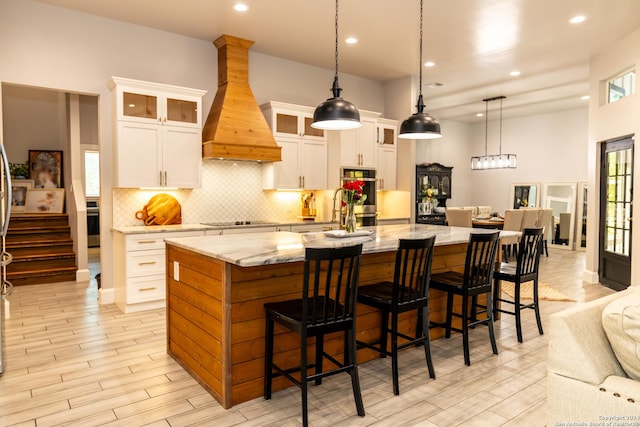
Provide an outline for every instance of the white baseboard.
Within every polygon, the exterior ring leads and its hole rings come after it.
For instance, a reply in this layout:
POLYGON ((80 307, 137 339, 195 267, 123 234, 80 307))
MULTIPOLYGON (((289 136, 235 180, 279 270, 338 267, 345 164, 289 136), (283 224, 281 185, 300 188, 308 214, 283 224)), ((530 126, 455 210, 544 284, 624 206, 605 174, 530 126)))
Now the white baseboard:
POLYGON ((114 290, 113 288, 109 289, 100 288, 98 292, 99 294, 99 304, 103 305, 107 304, 111 304, 115 303, 115 295, 114 290))
POLYGON ((80 270, 80 269, 76 271, 76 282, 81 282, 90 281, 91 277, 90 275, 90 271, 88 269, 84 269, 80 270))
POLYGON ((583 275, 583 281, 589 284, 598 284, 599 282, 599 274, 596 272, 591 271, 587 270, 584 270, 583 275))

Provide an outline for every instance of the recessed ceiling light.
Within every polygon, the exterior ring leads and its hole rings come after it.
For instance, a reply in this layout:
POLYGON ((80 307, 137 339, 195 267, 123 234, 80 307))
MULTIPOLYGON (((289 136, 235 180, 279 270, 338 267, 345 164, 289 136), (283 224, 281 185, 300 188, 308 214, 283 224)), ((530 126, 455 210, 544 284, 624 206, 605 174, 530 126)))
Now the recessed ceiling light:
POLYGON ((349 37, 344 41, 348 44, 356 44, 358 41, 358 39, 354 37, 349 37))
POLYGON ((243 3, 236 3, 233 7, 235 11, 241 12, 245 12, 249 10, 249 6, 243 3))
POLYGON ((435 62, 431 61, 426 61, 428 62, 425 62, 424 66, 427 67, 431 67, 435 66, 435 62))
POLYGON ((586 19, 586 17, 582 15, 578 15, 573 17, 569 20, 570 23, 575 24, 581 23, 585 21, 586 19))
POLYGON ((484 113, 478 113, 477 112, 476 117, 483 117, 484 115, 484 113))
POLYGON ((580 98, 582 100, 586 100, 590 99, 590 96, 589 95, 585 95, 580 98))
POLYGON ((513 77, 519 76, 521 74, 520 71, 515 70, 509 73, 509 75, 513 77))
POLYGON ((444 84, 440 82, 430 82, 432 83, 427 83, 425 86, 429 88, 435 88, 444 86, 444 84))

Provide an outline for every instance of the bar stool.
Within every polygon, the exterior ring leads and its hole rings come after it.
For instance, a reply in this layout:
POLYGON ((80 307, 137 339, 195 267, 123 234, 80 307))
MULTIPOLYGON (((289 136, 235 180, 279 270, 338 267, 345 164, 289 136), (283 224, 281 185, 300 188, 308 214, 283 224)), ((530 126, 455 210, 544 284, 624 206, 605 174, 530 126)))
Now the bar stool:
POLYGON ((466 256, 464 272, 450 271, 431 275, 430 287, 447 293, 447 310, 445 323, 430 322, 432 327, 442 327, 446 330, 445 337, 450 338, 452 330, 463 333, 463 345, 465 365, 470 365, 468 332, 469 328, 479 324, 484 324, 488 326, 492 349, 494 354, 498 354, 493 325, 494 320, 492 296, 492 283, 497 250, 499 243, 499 232, 484 234, 470 234, 466 256), (453 295, 460 295, 462 299, 462 308, 460 312, 453 312, 453 295), (462 318, 462 328, 452 327, 452 317, 462 318), (486 294, 486 306, 477 305, 477 296, 486 294), (488 316, 484 319, 477 320, 477 314, 485 311, 488 316), (472 310, 469 310, 469 298, 473 299, 472 310), (478 311, 478 307, 485 309, 478 311))
POLYGON ((381 357, 392 356, 392 365, 393 393, 399 396, 398 364, 398 350, 418 344, 424 345, 426 361, 430 377, 436 379, 431 357, 428 319, 429 284, 435 236, 423 239, 400 239, 396 256, 393 282, 387 281, 360 287, 358 293, 358 302, 381 310, 380 339, 368 343, 357 341, 358 348, 365 347, 381 353, 381 357), (417 327, 416 336, 412 337, 399 331, 398 314, 415 310, 419 313, 418 317, 422 322, 422 327, 417 327), (389 332, 391 336, 391 351, 388 350, 387 341, 389 332), (399 337, 406 341, 401 344, 397 343, 399 337), (391 327, 389 330, 389 316, 391 316, 391 327))
POLYGON ((352 387, 358 415, 365 415, 360 389, 357 365, 355 333, 355 314, 362 244, 337 248, 307 248, 305 252, 302 298, 298 299, 264 304, 266 314, 265 337, 265 359, 264 398, 268 401, 271 397, 272 381, 274 377, 283 376, 301 388, 303 425, 308 426, 307 383, 312 380, 318 386, 324 377, 347 371, 351 377, 352 387), (275 322, 300 335, 299 366, 288 368, 284 368, 273 362, 274 338, 274 326, 275 322), (335 332, 344 332, 344 358, 342 363, 324 351, 324 335, 335 332), (310 339, 315 337, 315 360, 310 364, 307 355, 310 339), (325 358, 337 367, 323 372, 323 362, 325 358), (300 372, 301 380, 292 376, 296 372, 300 372), (314 369, 314 374, 309 374, 309 369, 314 369))
POLYGON ((543 228, 525 228, 520 241, 517 260, 517 264, 500 263, 500 269, 494 272, 494 300, 496 304, 494 308, 494 314, 498 312, 515 315, 517 335, 518 342, 523 343, 521 320, 521 311, 524 309, 534 309, 539 332, 542 336, 543 331, 539 309, 538 296, 538 275, 540 255, 543 249, 543 228), (520 292, 521 284, 529 281, 533 281, 533 303, 529 304, 522 304, 520 301, 520 292), (514 283, 514 299, 512 300, 500 297, 500 281, 506 281, 514 283), (513 305, 514 310, 510 311, 497 307, 497 301, 513 305))

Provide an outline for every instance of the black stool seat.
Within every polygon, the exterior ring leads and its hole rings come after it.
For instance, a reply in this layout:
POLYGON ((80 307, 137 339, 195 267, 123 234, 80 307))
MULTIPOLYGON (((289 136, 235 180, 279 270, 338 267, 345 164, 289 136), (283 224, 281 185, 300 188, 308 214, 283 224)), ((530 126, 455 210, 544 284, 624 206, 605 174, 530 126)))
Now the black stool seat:
MULTIPOLYGON (((387 305, 393 298, 393 282, 381 282, 379 283, 360 287, 358 298, 358 302, 369 305, 382 304, 387 305)), ((412 289, 405 290, 408 300, 414 301, 421 297, 418 292, 412 289)), ((420 303, 414 302, 416 306, 420 303)))
MULTIPOLYGON (((344 306, 331 299, 319 296, 315 302, 311 301, 307 301, 307 317, 306 322, 307 324, 306 333, 308 337, 331 332, 334 330, 344 330, 353 319, 347 318, 343 321, 338 320, 325 324, 313 325, 314 313, 314 307, 319 307, 335 314, 339 319, 345 315, 344 306)), ((265 304, 265 309, 269 311, 272 315, 274 320, 295 332, 301 332, 304 323, 302 318, 305 311, 302 307, 305 303, 303 299, 297 299, 265 304)))
POLYGON ((383 357, 390 356, 392 360, 392 368, 393 390, 395 395, 399 395, 398 362, 398 351, 410 346, 423 345, 425 350, 425 356, 430 377, 435 379, 435 374, 431 358, 428 319, 429 282, 435 236, 423 239, 401 239, 397 251, 394 272, 394 282, 386 281, 360 287, 358 294, 358 302, 380 310, 381 314, 380 338, 370 342, 356 341, 359 348, 365 347, 378 352, 383 357), (411 336, 398 330, 398 314, 414 310, 418 311, 418 321, 415 336, 411 336), (391 333, 391 350, 388 350, 387 339, 391 333), (399 343, 399 337, 404 341, 399 343), (391 327, 388 326, 391 319, 391 327))

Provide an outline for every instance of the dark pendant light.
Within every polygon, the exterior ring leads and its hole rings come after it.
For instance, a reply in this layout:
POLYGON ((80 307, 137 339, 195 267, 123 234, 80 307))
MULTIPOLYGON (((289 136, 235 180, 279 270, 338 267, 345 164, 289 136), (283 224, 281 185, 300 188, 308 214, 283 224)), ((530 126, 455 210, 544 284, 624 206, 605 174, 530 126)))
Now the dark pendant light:
POLYGON ((342 90, 339 86, 338 75, 338 0, 336 0, 335 25, 335 74, 332 89, 333 97, 328 99, 324 102, 317 106, 314 112, 313 121, 311 125, 314 128, 329 130, 337 130, 354 129, 362 126, 359 113, 356 107, 351 103, 343 99, 340 95, 342 90))
POLYGON ((424 111, 425 107, 422 92, 422 75, 423 27, 423 0, 420 0, 420 50, 419 55, 420 59, 419 78, 419 94, 416 107, 418 111, 402 122, 398 136, 399 138, 408 139, 433 139, 442 137, 439 124, 437 120, 424 111))

